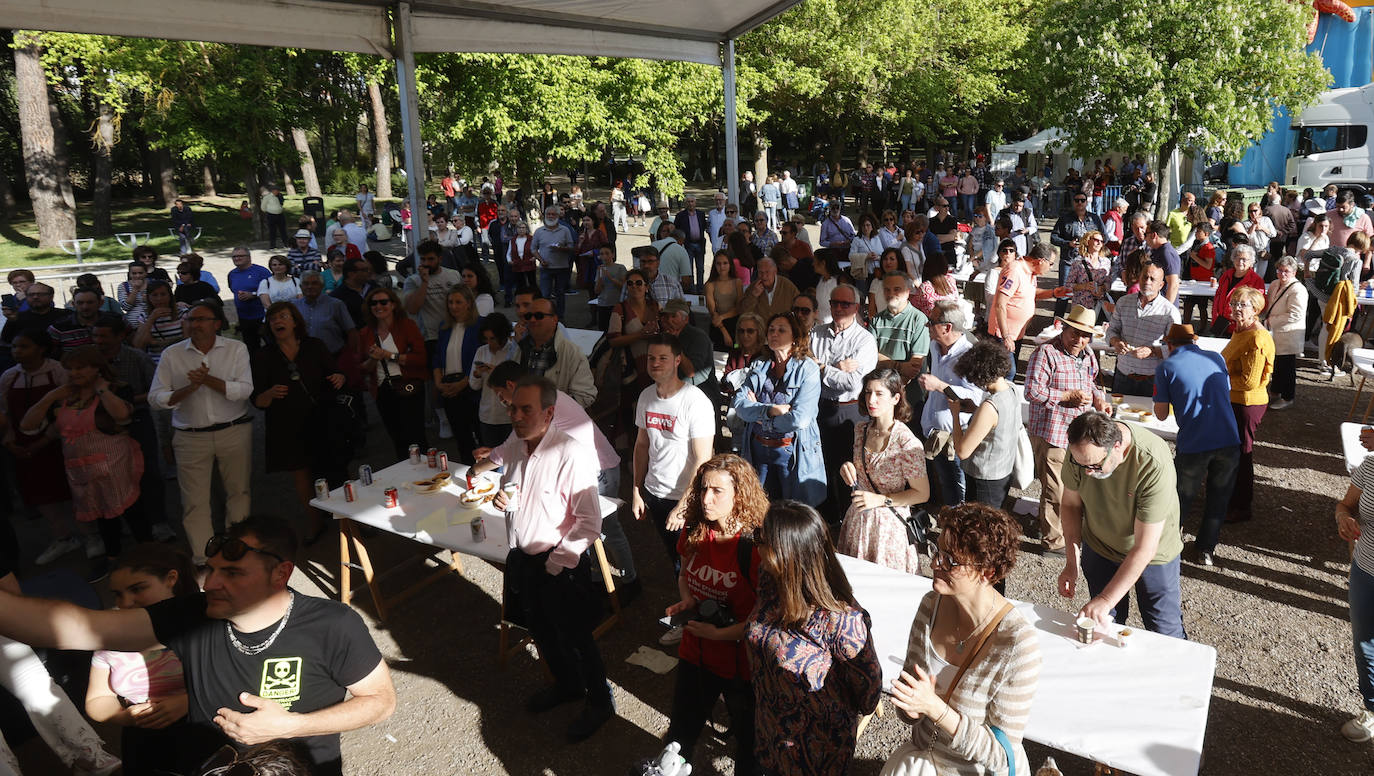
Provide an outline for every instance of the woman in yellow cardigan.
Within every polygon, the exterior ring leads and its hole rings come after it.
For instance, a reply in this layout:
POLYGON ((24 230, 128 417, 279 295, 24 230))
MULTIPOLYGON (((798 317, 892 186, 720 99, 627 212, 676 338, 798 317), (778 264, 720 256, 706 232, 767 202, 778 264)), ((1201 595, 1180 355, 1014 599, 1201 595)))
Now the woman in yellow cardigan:
POLYGON ((1231 318, 1234 322, 1234 334, 1222 352, 1230 378, 1230 398, 1240 437, 1241 456, 1226 520, 1231 523, 1249 520, 1252 516, 1254 474, 1253 469, 1253 447, 1258 427, 1268 406, 1268 387, 1273 371, 1277 351, 1272 336, 1260 323, 1259 315, 1266 303, 1262 292, 1249 287, 1237 287, 1230 296, 1231 318))

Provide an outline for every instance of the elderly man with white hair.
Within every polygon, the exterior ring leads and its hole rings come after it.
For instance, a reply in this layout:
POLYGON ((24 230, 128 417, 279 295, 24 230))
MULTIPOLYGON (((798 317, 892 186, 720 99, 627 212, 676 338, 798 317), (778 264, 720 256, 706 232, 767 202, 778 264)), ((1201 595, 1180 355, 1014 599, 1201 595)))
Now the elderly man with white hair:
POLYGON ((799 293, 795 284, 787 278, 779 275, 777 264, 770 258, 764 258, 757 262, 751 284, 745 291, 739 304, 741 313, 753 313, 768 321, 775 314, 791 312, 792 305, 799 293))
POLYGON ((360 255, 365 254, 368 250, 366 230, 356 222, 356 216, 350 211, 342 209, 339 213, 339 228, 343 229, 348 238, 348 242, 355 246, 358 250, 360 255))
POLYGON ((950 404, 947 389, 971 406, 982 401, 984 392, 956 373, 953 366, 974 343, 966 334, 969 322, 958 302, 953 300, 936 302, 929 321, 930 339, 927 361, 928 371, 917 378, 920 387, 929 393, 922 410, 920 423, 927 438, 938 432, 944 444, 933 446, 926 451, 931 457, 929 467, 939 486, 939 501, 946 506, 953 506, 964 502, 965 478, 959 459, 954 455, 949 435, 957 418, 950 404))
POLYGON ((820 365, 822 385, 817 417, 826 469, 829 495, 820 513, 834 524, 841 519, 849 503, 849 490, 839 475, 839 466, 852 458, 854 427, 862 418, 858 401, 864 385, 863 377, 876 368, 879 356, 876 339, 857 321, 858 307, 857 290, 850 284, 840 284, 831 293, 829 301, 832 315, 831 323, 816 326, 811 333, 810 346, 813 356, 820 365))

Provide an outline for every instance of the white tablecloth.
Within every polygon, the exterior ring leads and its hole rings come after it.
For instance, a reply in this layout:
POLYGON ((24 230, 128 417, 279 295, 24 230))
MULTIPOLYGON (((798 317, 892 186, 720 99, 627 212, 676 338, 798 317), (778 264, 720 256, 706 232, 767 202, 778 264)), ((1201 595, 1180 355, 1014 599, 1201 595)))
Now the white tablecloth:
MULTIPOLYGON (((459 498, 464 488, 463 482, 468 466, 450 463, 453 478, 448 485, 436 493, 420 495, 404 486, 408 483, 431 477, 436 473, 425 464, 413 465, 406 460, 375 472, 373 485, 367 487, 355 482, 357 497, 352 503, 345 500, 342 488, 332 491, 328 499, 313 499, 310 504, 332 514, 337 518, 346 518, 414 541, 496 562, 504 562, 509 550, 504 513, 488 504, 476 509, 468 509, 461 506, 459 498), (479 515, 484 519, 487 540, 474 543, 469 523, 479 515), (398 508, 383 507, 383 490, 389 486, 398 487, 398 508)), ((618 500, 601 497, 602 515, 613 514, 620 504, 618 500)), ((495 472, 484 476, 497 482, 495 472)))
POLYGON ((1351 472, 1362 463, 1364 459, 1369 453, 1359 441, 1359 434, 1364 425, 1359 423, 1346 422, 1341 424, 1340 429, 1341 444, 1346 466, 1347 472, 1351 472))
MULTIPOLYGON (((1117 648, 1113 634, 1089 646, 1077 643, 1070 612, 1021 602, 1017 609, 1035 627, 1042 650, 1041 677, 1026 733, 1028 739, 1142 776, 1178 776, 1198 773, 1216 660, 1215 648, 1135 629, 1129 648, 1117 648)), ((930 589, 930 580, 840 555, 856 597, 872 616, 873 636, 886 683, 898 676, 904 662, 910 629, 921 600, 930 589)))
MULTIPOLYGON (((1201 281, 1184 279, 1180 281, 1179 300, 1186 296, 1209 297, 1215 297, 1216 289, 1209 281, 1201 281)), ((1124 293, 1128 287, 1118 278, 1112 283, 1111 290, 1117 293, 1124 293)))
POLYGON ((603 335, 599 330, 580 329, 566 328, 564 334, 575 344, 576 344, 585 356, 589 358, 596 344, 603 335))

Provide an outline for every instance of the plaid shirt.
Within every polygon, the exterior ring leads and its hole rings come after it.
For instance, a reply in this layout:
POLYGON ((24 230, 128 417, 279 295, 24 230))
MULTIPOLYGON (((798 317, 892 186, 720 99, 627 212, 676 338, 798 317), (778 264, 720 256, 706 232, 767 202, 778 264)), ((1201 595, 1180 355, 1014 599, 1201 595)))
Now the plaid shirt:
POLYGON ((1062 349, 1061 339, 1057 338, 1038 347, 1029 360, 1026 373, 1025 394, 1029 407, 1028 434, 1039 437, 1059 448, 1067 448, 1067 427, 1074 419, 1088 410, 1092 406, 1066 407, 1059 402, 1063 392, 1077 390, 1105 400, 1105 394, 1094 384, 1100 368, 1092 348, 1084 348, 1083 354, 1077 357, 1071 356, 1062 349))
POLYGON ((520 351, 520 363, 534 374, 542 376, 557 363, 557 354, 554 346, 556 337, 551 339, 544 347, 536 346, 531 336, 528 335, 518 343, 520 351))

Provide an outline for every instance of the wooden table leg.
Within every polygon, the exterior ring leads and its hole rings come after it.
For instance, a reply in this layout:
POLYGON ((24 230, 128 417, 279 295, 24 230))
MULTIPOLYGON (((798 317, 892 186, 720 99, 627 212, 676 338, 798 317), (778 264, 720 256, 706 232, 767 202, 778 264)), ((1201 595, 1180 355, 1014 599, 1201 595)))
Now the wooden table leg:
POLYGON ((610 601, 613 613, 593 631, 593 637, 599 637, 617 623, 621 615, 621 608, 611 568, 606 556, 602 540, 598 537, 593 544, 593 548, 604 586, 610 601))
POLYGON ((347 521, 348 531, 373 600, 374 605, 379 621, 385 621, 387 615, 384 601, 367 548, 361 538, 354 529, 351 521, 347 521))
POLYGON ((1353 419, 1364 387, 1366 378, 1362 374, 1360 382, 1357 388, 1357 393, 1353 400, 1347 415, 1347 419, 1353 419))
POLYGON ((352 592, 352 580, 351 556, 349 546, 352 533, 352 521, 343 517, 339 521, 339 542, 340 564, 338 579, 340 602, 351 606, 352 592))

